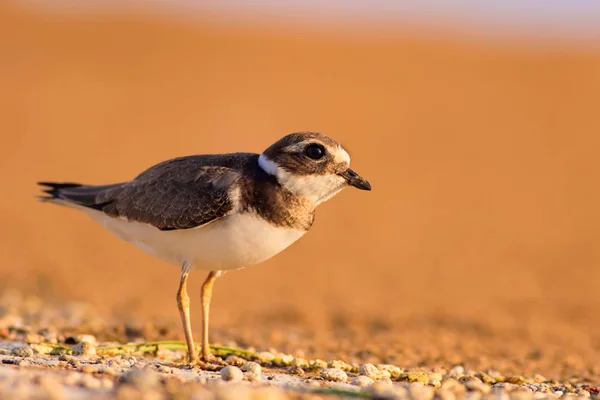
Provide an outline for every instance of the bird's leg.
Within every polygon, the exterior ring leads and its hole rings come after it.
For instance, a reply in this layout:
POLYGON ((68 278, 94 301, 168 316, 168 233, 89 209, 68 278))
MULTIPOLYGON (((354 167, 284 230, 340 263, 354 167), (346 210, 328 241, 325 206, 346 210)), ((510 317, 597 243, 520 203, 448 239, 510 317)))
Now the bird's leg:
POLYGON ((201 295, 203 318, 202 345, 201 358, 207 362, 213 357, 210 352, 208 336, 209 336, 209 317, 210 303, 212 295, 212 289, 215 281, 223 273, 220 271, 211 271, 204 282, 201 289, 201 295))
POLYGON ((177 303, 184 330, 190 364, 195 364, 197 361, 197 356, 195 351, 190 319, 189 308, 190 301, 186 290, 187 280, 191 265, 184 261, 181 271, 179 287, 177 293, 177 303))

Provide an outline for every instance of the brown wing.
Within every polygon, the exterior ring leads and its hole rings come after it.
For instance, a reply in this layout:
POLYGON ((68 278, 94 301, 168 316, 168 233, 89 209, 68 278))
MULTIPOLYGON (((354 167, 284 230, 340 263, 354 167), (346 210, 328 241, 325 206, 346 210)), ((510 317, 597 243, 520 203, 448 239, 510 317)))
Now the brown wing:
POLYGON ((90 186, 74 184, 41 183, 52 188, 45 192, 53 196, 45 199, 59 199, 102 211, 113 217, 123 217, 128 220, 151 224, 161 230, 187 229, 204 225, 229 214, 234 210, 235 205, 230 195, 232 187, 241 175, 235 168, 216 165, 207 165, 204 159, 192 156, 167 161, 150 168, 131 181, 119 184, 100 186, 90 186))

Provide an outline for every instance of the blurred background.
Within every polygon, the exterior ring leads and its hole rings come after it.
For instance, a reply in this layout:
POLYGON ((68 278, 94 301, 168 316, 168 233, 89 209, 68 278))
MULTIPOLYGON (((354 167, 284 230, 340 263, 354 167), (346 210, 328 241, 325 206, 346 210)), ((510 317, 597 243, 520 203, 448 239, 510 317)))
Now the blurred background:
MULTIPOLYGON (((450 1, 438 2, 352 1, 228 2, 4 1, 0 3, 0 108, 2 198, 0 202, 0 289, 14 288, 49 302, 86 301, 108 316, 136 321, 168 321, 179 328, 175 297, 180 271, 115 238, 82 213, 35 202, 37 180, 62 180, 96 184, 127 180, 161 160, 181 155, 243 151, 260 152, 284 134, 301 130, 318 130, 342 142, 352 155, 353 168, 372 182, 372 193, 347 190, 319 208, 315 225, 301 241, 262 265, 227 274, 216 284, 211 318, 216 340, 233 338, 249 345, 278 348, 291 341, 309 354, 348 351, 355 357, 414 363, 427 359, 487 363, 485 356, 513 355, 515 360, 565 360, 561 368, 577 365, 596 373, 600 352, 600 210, 600 146, 600 5, 584 1, 504 2, 450 1)), ((190 291, 195 331, 200 332, 199 289, 205 275, 192 273, 190 291)))

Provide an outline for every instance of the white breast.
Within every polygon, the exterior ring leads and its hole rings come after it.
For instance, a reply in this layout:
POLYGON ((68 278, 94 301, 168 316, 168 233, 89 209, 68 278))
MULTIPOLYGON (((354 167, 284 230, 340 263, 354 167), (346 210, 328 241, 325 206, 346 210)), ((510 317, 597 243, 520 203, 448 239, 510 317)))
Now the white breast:
POLYGON ((306 231, 277 227, 252 213, 234 214, 199 228, 170 231, 162 231, 150 225, 107 216, 103 213, 94 210, 86 212, 113 233, 122 239, 130 242, 150 254, 169 262, 179 265, 186 261, 190 263, 196 268, 204 270, 228 270, 237 269, 256 264, 266 260, 280 252, 304 235, 306 231))

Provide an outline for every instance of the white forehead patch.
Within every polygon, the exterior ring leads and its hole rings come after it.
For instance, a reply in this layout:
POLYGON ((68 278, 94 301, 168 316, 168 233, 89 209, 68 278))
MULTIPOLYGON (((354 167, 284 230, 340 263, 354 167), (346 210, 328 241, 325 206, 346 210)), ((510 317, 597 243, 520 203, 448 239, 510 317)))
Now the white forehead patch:
POLYGON ((348 153, 340 146, 342 145, 338 145, 337 148, 333 149, 333 153, 336 163, 341 163, 345 162, 349 167, 350 163, 350 157, 348 153))

